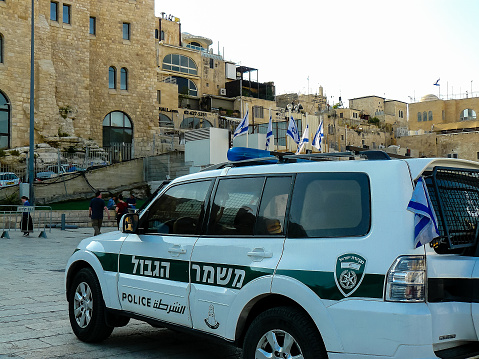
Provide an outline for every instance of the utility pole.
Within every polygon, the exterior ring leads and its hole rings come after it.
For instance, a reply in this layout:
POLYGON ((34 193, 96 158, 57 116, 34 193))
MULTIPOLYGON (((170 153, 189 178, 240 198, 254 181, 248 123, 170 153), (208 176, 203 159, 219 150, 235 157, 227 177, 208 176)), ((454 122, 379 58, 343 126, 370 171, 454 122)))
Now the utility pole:
POLYGON ((34 179, 34 0, 31 0, 31 48, 30 89, 30 130, 29 157, 28 169, 29 177, 29 197, 31 205, 34 206, 35 204, 34 187, 33 183, 34 179))

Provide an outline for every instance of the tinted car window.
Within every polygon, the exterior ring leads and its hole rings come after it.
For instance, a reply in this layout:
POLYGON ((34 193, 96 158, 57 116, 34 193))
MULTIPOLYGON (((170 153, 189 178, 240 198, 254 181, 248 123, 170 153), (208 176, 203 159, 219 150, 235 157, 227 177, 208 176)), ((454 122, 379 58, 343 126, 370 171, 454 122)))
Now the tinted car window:
POLYGON ((198 231, 200 218, 204 207, 204 203, 211 181, 203 181, 199 182, 193 182, 174 186, 169 189, 154 202, 145 215, 147 219, 144 224, 146 233, 179 234, 196 234, 198 231))
POLYGON ((370 227, 370 195, 369 180, 366 174, 360 173, 304 173, 297 176, 293 192, 288 233, 288 237, 336 237, 359 236, 367 234, 370 227))
POLYGON ((224 179, 219 181, 211 209, 210 222, 209 221, 208 233, 214 235, 253 235, 261 192, 262 192, 264 181, 264 177, 246 178, 224 179))
POLYGON ((271 177, 266 180, 265 187, 263 193, 258 217, 256 225, 255 234, 260 235, 280 235, 284 234, 284 230, 285 214, 292 181, 292 177, 271 177))

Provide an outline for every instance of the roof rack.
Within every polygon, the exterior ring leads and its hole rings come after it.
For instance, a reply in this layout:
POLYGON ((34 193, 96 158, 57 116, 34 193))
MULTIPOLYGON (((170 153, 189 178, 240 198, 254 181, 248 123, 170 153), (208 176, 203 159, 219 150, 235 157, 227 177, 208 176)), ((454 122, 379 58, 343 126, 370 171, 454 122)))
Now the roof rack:
POLYGON ((225 168, 228 167, 236 167, 262 165, 282 163, 290 163, 314 161, 331 161, 344 159, 349 160, 354 160, 358 159, 367 160, 392 160, 387 153, 383 151, 371 150, 366 150, 357 154, 353 151, 330 153, 315 153, 295 155, 291 152, 282 152, 270 151, 271 156, 265 157, 253 158, 242 160, 225 162, 210 166, 201 171, 205 171, 225 168))

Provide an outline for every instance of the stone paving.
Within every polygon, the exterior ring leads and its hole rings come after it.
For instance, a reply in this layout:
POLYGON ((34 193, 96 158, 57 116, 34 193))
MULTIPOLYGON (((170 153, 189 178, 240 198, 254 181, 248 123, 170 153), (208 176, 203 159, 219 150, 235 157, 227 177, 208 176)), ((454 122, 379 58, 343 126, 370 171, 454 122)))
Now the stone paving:
MULTIPOLYGON (((67 260, 80 240, 92 234, 93 228, 78 228, 80 229, 62 231, 58 229, 46 230, 47 238, 38 237, 38 231, 25 238, 20 231, 10 231, 10 239, 0 238, 0 359, 11 358, 82 358, 126 358, 195 359, 241 359, 241 351, 225 343, 167 329, 158 329, 140 321, 132 320, 127 326, 115 329, 110 337, 100 344, 89 344, 79 341, 72 332, 68 317, 68 312, 64 289, 64 271, 67 260)), ((102 228, 104 232, 114 230, 113 228, 102 228)))

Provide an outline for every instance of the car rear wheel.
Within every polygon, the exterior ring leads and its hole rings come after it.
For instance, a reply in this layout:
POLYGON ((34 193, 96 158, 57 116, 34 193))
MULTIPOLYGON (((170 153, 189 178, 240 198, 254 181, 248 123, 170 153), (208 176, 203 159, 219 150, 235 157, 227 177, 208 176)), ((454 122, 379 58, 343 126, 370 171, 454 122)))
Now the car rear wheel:
POLYGON ((74 334, 81 340, 87 342, 98 342, 107 338, 113 332, 113 327, 108 325, 106 321, 105 306, 99 282, 94 272, 89 268, 84 268, 77 273, 73 280, 71 289, 69 292, 69 318, 74 334))
POLYGON ((277 359, 295 358, 308 359, 327 359, 326 351, 320 335, 315 325, 308 316, 298 309, 291 307, 277 307, 268 310, 258 315, 247 330, 243 346, 243 359, 264 359, 268 358, 277 359))

